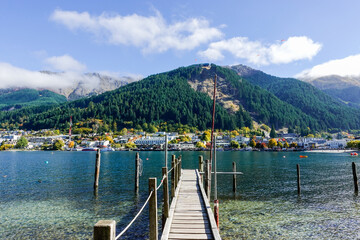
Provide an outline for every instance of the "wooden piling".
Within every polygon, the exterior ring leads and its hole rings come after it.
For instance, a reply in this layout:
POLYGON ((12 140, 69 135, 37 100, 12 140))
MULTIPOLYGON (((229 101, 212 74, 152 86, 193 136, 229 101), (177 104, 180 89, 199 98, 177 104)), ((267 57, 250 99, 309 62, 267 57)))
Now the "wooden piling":
POLYGON ((207 158, 206 162, 205 173, 205 192, 207 196, 210 202, 210 194, 211 188, 210 179, 211 173, 210 166, 210 162, 207 158))
MULTIPOLYGON (((203 157, 201 154, 199 157, 199 172, 204 172, 204 164, 203 157)), ((200 180, 202 185, 203 183, 203 177, 204 179, 203 175, 200 175, 200 180)))
POLYGON ((93 239, 96 240, 115 240, 116 228, 116 222, 113 220, 99 220, 94 226, 93 239))
POLYGON ((139 175, 140 175, 139 171, 140 165, 139 167, 140 163, 139 152, 137 152, 135 158, 135 191, 136 193, 139 189, 139 175))
POLYGON ((149 233, 149 239, 152 240, 158 240, 158 224, 157 205, 157 189, 156 191, 157 185, 157 179, 155 178, 149 178, 148 183, 149 181, 149 194, 153 191, 149 201, 149 224, 150 228, 149 233))
POLYGON ((204 176, 204 188, 206 196, 208 196, 208 178, 207 180, 208 174, 208 159, 206 159, 205 162, 205 168, 203 176, 204 176))
POLYGON ((358 182, 357 173, 356 166, 355 162, 352 162, 352 169, 353 177, 354 185, 354 189, 355 193, 358 193, 358 182))
POLYGON ((179 167, 178 163, 178 159, 176 157, 175 160, 175 166, 174 170, 175 178, 175 192, 178 184, 178 167, 179 167))
POLYGON ((168 184, 168 180, 167 167, 163 167, 162 170, 162 174, 163 176, 166 175, 165 179, 163 181, 163 215, 162 220, 163 218, 163 223, 162 227, 163 229, 166 221, 166 220, 169 216, 169 199, 168 184))
POLYGON ((178 158, 178 175, 177 173, 178 177, 178 182, 179 182, 181 177, 182 163, 182 159, 181 154, 178 158))
POLYGON ((94 186, 94 190, 97 191, 99 183, 99 179, 100 167, 100 158, 101 156, 100 149, 97 149, 96 157, 95 168, 95 173, 94 186))
POLYGON ((297 169, 297 190, 299 196, 301 193, 300 177, 300 168, 299 164, 296 165, 297 169))
POLYGON ((214 215, 215 221, 218 229, 219 231, 219 200, 217 199, 215 200, 214 201, 214 215))
MULTIPOLYGON (((237 186, 236 178, 236 175, 237 174, 233 174, 233 191, 235 194, 237 186)), ((236 162, 232 162, 232 168, 234 173, 236 172, 236 162)))
POLYGON ((172 168, 171 175, 171 197, 173 198, 175 195, 175 155, 172 155, 171 168, 172 168))

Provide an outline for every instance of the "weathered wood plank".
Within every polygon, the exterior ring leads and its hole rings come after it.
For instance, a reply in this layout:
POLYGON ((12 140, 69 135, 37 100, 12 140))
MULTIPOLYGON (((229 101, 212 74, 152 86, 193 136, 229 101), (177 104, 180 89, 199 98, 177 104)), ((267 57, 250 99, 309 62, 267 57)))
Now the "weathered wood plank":
POLYGON ((203 221, 205 220, 183 220, 173 219, 173 224, 178 223, 186 224, 201 223, 209 223, 209 220, 203 221))
POLYGON ((200 223, 196 223, 198 224, 172 224, 172 228, 170 229, 210 229, 210 225, 208 224, 200 223))
POLYGON ((193 229, 171 229, 171 232, 170 233, 184 234, 188 233, 203 234, 211 234, 211 229, 203 229, 199 228, 195 228, 193 229))
POLYGON ((177 215, 175 216, 200 216, 207 217, 207 213, 205 212, 177 212, 177 215))
POLYGON ((169 235, 169 239, 194 239, 198 240, 203 239, 215 239, 212 236, 212 234, 176 234, 170 233, 169 235))

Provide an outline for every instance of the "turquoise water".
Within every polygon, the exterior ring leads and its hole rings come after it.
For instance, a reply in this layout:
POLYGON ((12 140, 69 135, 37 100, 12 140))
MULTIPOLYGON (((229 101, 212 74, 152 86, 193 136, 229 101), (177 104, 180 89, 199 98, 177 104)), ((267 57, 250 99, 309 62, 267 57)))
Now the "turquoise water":
MULTIPOLYGON (((360 239, 360 199, 353 192, 353 184, 351 166, 352 161, 359 162, 360 158, 344 154, 309 153, 307 159, 299 159, 299 153, 265 152, 217 152, 218 171, 232 171, 232 161, 237 162, 237 169, 245 174, 238 176, 236 195, 232 191, 232 175, 218 175, 218 194, 220 201, 220 228, 222 239, 360 239), (301 168, 302 195, 298 198, 296 186, 296 166, 298 162, 301 168)), ((161 178, 161 168, 164 163, 164 152, 140 152, 140 156, 143 161, 144 169, 141 177, 139 194, 134 193, 134 164, 135 152, 102 152, 98 196, 94 195, 93 189, 95 158, 95 152, 0 152, 0 239, 91 239, 94 224, 101 219, 112 219, 117 221, 117 232, 120 232, 140 209, 148 194, 148 177, 161 178)), ((125 239, 147 239, 148 219, 148 208, 144 212, 126 234, 125 239)), ((184 168, 197 168, 199 154, 209 154, 201 152, 169 152, 169 163, 171 154, 182 154, 184 168)))

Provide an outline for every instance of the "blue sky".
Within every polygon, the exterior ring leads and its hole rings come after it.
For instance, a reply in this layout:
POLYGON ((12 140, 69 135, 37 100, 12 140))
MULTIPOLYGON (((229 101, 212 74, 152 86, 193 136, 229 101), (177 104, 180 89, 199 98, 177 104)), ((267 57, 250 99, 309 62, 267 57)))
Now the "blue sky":
POLYGON ((270 74, 283 77, 302 76, 318 76, 331 74, 346 75, 360 75, 360 31, 358 27, 360 20, 360 2, 355 0, 327 1, 250 0, 246 1, 238 0, 208 1, 198 0, 167 1, 163 0, 153 1, 92 1, 78 0, 74 1, 38 0, 28 1, 0 0, 0 79, 1 87, 6 87, 26 79, 28 85, 39 76, 37 71, 45 70, 74 73, 85 72, 100 72, 117 75, 125 75, 146 76, 197 63, 210 62, 220 65, 243 64, 270 74))

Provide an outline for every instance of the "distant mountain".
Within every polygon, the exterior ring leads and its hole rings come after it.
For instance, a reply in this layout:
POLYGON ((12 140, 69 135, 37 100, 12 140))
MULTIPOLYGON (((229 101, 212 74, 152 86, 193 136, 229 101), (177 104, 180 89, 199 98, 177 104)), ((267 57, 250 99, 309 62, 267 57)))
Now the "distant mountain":
POLYGON ((350 129, 360 129, 360 112, 337 101, 310 85, 295 79, 286 79, 274 77, 253 69, 243 66, 232 67, 236 72, 230 69, 213 65, 208 69, 202 68, 202 64, 186 67, 182 67, 169 72, 152 75, 140 81, 131 83, 114 90, 95 96, 61 104, 60 106, 41 108, 37 107, 0 113, 0 121, 3 127, 12 125, 28 129, 56 128, 63 129, 68 128, 68 118, 73 115, 74 129, 81 122, 94 129, 94 122, 96 122, 95 130, 101 125, 104 131, 141 126, 147 123, 151 123, 163 126, 165 130, 170 124, 186 124, 203 130, 211 127, 211 121, 213 80, 216 73, 218 77, 216 117, 215 128, 220 129, 233 129, 245 126, 251 127, 254 121, 270 125, 274 125, 278 128, 285 127, 298 127, 303 129, 309 127, 313 130, 325 130, 329 128, 350 129))
POLYGON ((19 109, 25 107, 29 107, 45 105, 53 105, 62 103, 67 101, 66 97, 47 90, 23 89, 0 89, 0 111, 10 111, 15 109, 19 109))
MULTIPOLYGON (((132 77, 112 77, 97 73, 87 73, 78 76, 78 79, 75 78, 72 86, 65 88, 41 88, 33 89, 17 87, 15 88, 0 89, 0 111, 10 111, 15 109, 19 109, 24 107, 56 104, 74 100, 86 97, 94 96, 102 93, 116 89, 127 84, 138 80, 138 78, 132 77)), ((60 73, 46 71, 42 71, 43 74, 58 75, 60 78, 65 77, 60 73)))
MULTIPOLYGON (((139 80, 139 78, 131 77, 111 77, 103 74, 95 73, 86 73, 74 81, 73 86, 66 88, 48 88, 48 90, 52 91, 59 94, 63 95, 69 100, 75 100, 84 97, 88 97, 100 94, 109 91, 116 89, 129 83, 139 80)), ((51 74, 55 75, 56 74, 60 75, 62 73, 57 73, 46 71, 42 71, 42 73, 47 74, 51 74)))
POLYGON ((301 81, 307 82, 318 88, 331 96, 332 96, 351 106, 360 108, 360 77, 353 77, 349 76, 345 77, 336 75, 331 75, 315 78, 300 78, 301 81))
POLYGON ((359 125, 359 119, 354 119, 360 116, 360 110, 352 108, 333 98, 311 85, 305 82, 292 78, 281 78, 269 75, 257 70, 255 70, 243 65, 237 65, 229 67, 236 72, 240 76, 254 84, 272 93, 283 101, 288 103, 315 119, 318 119, 323 127, 331 128, 352 129, 357 129, 359 125))

